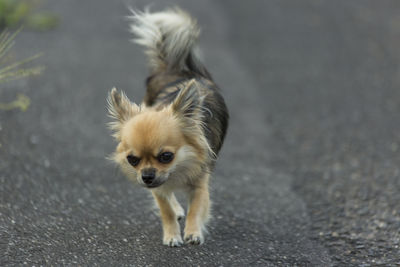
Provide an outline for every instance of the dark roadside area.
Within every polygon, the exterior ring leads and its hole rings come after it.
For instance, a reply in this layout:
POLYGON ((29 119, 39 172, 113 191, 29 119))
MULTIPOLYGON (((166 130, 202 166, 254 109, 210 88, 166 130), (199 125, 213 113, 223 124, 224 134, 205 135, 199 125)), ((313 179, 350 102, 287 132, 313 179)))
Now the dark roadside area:
POLYGON ((284 1, 277 5, 250 7, 232 8, 232 17, 240 18, 241 24, 236 21, 237 29, 231 38, 242 60, 249 65, 266 105, 262 106, 266 113, 264 124, 269 124, 273 132, 266 148, 274 155, 265 163, 295 177, 293 188, 305 201, 311 221, 310 228, 313 238, 322 244, 329 250, 335 265, 346 266, 400 266, 400 194, 400 150, 400 18, 397 13, 400 6, 398 2, 351 1, 293 3, 284 1), (257 37, 247 26, 256 24, 263 24, 257 37), (261 51, 252 54, 248 51, 261 51))
MULTIPOLYGON (((399 4, 395 1, 304 1, 297 3, 290 1, 248 2, 240 1, 154 2, 152 10, 178 4, 194 15, 202 27, 201 46, 207 66, 225 95, 232 117, 230 129, 212 183, 213 214, 205 244, 172 249, 161 245, 161 226, 148 192, 130 183, 105 158, 115 147, 106 126, 105 96, 112 86, 125 90, 130 98, 139 102, 144 94, 144 82, 147 72, 142 49, 131 43, 125 15, 129 14, 123 1, 50 1, 43 7, 60 16, 60 27, 46 32, 23 31, 18 38, 15 50, 22 55, 45 52, 39 63, 47 67, 43 75, 7 84, 0 89, 1 102, 13 99, 18 92, 31 97, 31 104, 26 112, 15 110, 0 112, 0 266, 78 265, 85 266, 244 266, 400 266, 399 244, 400 240, 400 155, 400 27, 399 4)), ((137 1, 131 5, 142 8, 147 1, 137 1)))

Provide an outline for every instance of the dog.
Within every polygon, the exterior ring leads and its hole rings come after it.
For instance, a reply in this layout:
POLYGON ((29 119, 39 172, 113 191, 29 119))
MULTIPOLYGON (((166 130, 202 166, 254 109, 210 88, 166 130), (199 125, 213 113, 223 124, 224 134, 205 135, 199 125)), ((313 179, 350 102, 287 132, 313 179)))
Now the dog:
POLYGON ((112 158, 127 177, 150 190, 159 209, 163 228, 163 244, 172 247, 180 246, 184 243, 198 245, 204 242, 205 226, 210 217, 209 179, 226 134, 229 116, 225 102, 211 76, 200 60, 196 44, 200 31, 196 21, 188 13, 178 8, 155 13, 132 11, 131 30, 136 37, 135 42, 145 47, 151 72, 146 81, 146 94, 143 101, 140 105, 131 102, 124 93, 113 87, 108 97, 108 112, 112 120, 110 127, 118 144, 112 158), (184 192, 189 201, 184 231, 184 238, 182 241, 179 220, 185 216, 184 210, 175 197, 177 191, 184 192))

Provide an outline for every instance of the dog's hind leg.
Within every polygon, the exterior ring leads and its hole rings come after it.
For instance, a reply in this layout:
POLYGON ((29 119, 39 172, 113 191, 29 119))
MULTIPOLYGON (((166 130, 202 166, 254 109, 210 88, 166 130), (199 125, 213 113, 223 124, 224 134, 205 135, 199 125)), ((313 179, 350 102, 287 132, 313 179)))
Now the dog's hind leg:
POLYGON ((184 218, 185 217, 185 213, 184 210, 177 200, 174 193, 173 192, 170 198, 170 202, 176 215, 178 221, 184 218))

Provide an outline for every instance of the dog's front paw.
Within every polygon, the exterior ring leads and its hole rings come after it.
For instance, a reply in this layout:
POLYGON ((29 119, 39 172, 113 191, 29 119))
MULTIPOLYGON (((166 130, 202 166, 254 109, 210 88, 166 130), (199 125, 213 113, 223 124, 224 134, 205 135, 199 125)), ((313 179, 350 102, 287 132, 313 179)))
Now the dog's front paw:
POLYGON ((204 237, 202 233, 201 232, 199 233, 185 233, 185 238, 184 236, 185 243, 195 245, 200 245, 204 243, 204 237))
POLYGON ((163 238, 163 244, 172 247, 178 247, 182 245, 183 243, 182 239, 180 235, 176 235, 178 236, 167 236, 163 238))

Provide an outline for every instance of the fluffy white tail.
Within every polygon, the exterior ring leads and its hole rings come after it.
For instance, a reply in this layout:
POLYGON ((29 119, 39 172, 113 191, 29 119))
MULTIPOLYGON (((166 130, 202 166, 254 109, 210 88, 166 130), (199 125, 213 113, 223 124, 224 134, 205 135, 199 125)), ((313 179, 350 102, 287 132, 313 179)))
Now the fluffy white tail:
POLYGON ((151 13, 148 11, 140 12, 132 10, 133 15, 130 18, 134 21, 131 25, 131 31, 136 35, 135 42, 146 47, 146 52, 152 72, 163 71, 163 70, 180 71, 188 70, 202 73, 205 69, 202 66, 195 51, 195 44, 198 38, 200 31, 195 20, 187 13, 177 8, 165 10, 161 12, 151 13))

